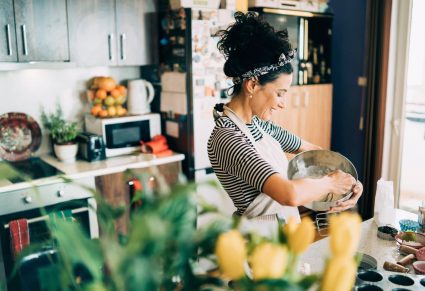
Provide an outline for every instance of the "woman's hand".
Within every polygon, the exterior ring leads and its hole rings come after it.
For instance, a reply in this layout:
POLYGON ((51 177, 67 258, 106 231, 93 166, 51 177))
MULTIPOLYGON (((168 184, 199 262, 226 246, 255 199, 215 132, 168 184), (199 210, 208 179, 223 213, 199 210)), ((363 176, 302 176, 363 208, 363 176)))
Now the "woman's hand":
POLYGON ((363 192, 363 186, 362 184, 359 180, 353 188, 353 194, 351 198, 350 199, 343 202, 337 202, 337 204, 335 207, 331 207, 329 211, 330 212, 340 212, 351 208, 355 206, 356 206, 357 203, 363 192))
POLYGON ((330 192, 336 195, 342 195, 348 192, 352 189, 356 182, 355 178, 351 175, 340 170, 336 170, 327 175, 329 176, 327 177, 331 178, 331 188, 330 192))

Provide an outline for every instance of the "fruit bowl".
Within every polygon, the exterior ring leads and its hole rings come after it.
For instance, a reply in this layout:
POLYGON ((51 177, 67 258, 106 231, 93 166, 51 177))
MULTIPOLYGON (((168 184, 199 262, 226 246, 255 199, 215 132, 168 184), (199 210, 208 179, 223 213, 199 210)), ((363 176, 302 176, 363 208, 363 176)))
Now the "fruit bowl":
POLYGON ((124 106, 127 99, 127 88, 122 85, 117 85, 115 81, 110 77, 96 77, 92 80, 91 84, 86 92, 86 96, 88 101, 91 105, 90 114, 95 117, 104 118, 116 117, 123 116, 127 115, 127 110, 124 106))

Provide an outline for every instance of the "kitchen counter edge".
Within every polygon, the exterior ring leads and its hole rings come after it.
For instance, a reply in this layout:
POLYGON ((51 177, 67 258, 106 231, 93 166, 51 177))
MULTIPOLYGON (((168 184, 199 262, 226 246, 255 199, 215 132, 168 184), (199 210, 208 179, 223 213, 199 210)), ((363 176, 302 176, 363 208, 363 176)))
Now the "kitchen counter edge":
POLYGON ((24 189, 56 183, 62 182, 67 179, 71 180, 75 180, 83 178, 100 176, 122 172, 132 169, 146 168, 181 161, 185 159, 184 154, 174 153, 170 156, 164 157, 157 157, 147 154, 138 154, 114 157, 101 161, 93 162, 78 160, 72 163, 65 163, 61 162, 51 155, 43 155, 40 158, 65 174, 46 178, 38 179, 32 181, 13 184, 0 187, 0 193, 24 189))

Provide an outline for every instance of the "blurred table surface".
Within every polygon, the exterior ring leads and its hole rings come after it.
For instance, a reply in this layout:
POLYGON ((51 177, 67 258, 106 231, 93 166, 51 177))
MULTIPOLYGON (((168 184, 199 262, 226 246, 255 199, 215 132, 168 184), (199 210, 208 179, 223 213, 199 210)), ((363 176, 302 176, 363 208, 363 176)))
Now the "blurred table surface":
MULTIPOLYGON (((371 219, 362 222, 362 230, 358 250, 358 252, 372 256, 377 260, 377 270, 383 270, 383 265, 385 261, 393 262, 394 263, 398 260, 400 256, 397 245, 396 240, 390 241, 384 240, 377 237, 377 225, 372 217, 371 219)), ((301 264, 308 264, 312 273, 319 273, 323 271, 325 260, 330 257, 329 238, 327 237, 313 243, 305 253, 301 256, 300 261, 301 264)), ((396 216, 392 225, 399 229, 398 221, 402 219, 408 219, 417 220, 417 214, 405 211, 400 209, 396 209, 396 216)))

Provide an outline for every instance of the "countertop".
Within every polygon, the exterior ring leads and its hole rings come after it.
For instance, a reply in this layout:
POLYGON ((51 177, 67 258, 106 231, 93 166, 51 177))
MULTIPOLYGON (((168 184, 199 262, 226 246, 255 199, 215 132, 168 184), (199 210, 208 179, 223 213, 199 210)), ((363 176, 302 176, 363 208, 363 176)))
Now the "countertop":
POLYGON ((108 158, 106 160, 94 162, 90 162, 79 160, 72 163, 65 163, 61 162, 51 155, 44 155, 39 158, 53 166, 64 173, 63 175, 44 178, 31 181, 5 185, 0 185, 0 193, 28 188, 30 187, 46 185, 54 183, 62 182, 64 178, 73 180, 82 178, 99 176, 121 172, 131 169, 143 168, 181 161, 185 158, 184 154, 174 153, 170 156, 157 158, 153 155, 140 153, 130 155, 108 158))
MULTIPOLYGON (((391 241, 384 240, 377 237, 377 226, 373 218, 362 222, 362 229, 358 252, 372 256, 377 260, 377 269, 384 277, 401 273, 388 272, 383 269, 383 265, 385 261, 396 263, 401 258, 396 241, 395 240, 391 241)), ((306 252, 301 256, 300 260, 301 264, 305 263, 309 264, 311 273, 322 273, 326 259, 330 257, 329 238, 327 237, 312 244, 306 252)), ((408 219, 417 220, 417 215, 400 209, 396 209, 396 216, 393 224, 399 229, 398 221, 402 219, 408 219)), ((415 280, 415 284, 412 286, 405 286, 410 290, 423 290, 419 283, 418 283, 424 276, 409 274, 409 276, 415 280)), ((388 286, 393 284, 388 281, 383 283, 382 282, 385 291, 398 286, 388 286)))

